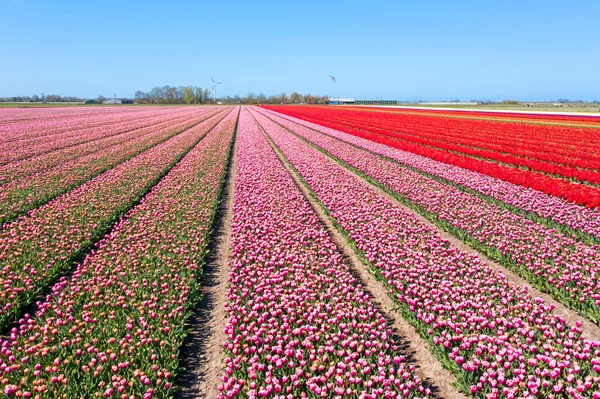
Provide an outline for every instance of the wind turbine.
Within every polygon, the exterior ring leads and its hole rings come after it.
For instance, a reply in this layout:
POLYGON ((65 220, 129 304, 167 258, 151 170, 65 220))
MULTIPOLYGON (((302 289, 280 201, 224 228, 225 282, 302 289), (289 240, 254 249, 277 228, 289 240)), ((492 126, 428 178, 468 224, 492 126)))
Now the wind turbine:
POLYGON ((221 84, 223 82, 215 82, 215 81, 211 76, 211 80, 213 84, 213 99, 216 104, 216 86, 217 84, 221 84))

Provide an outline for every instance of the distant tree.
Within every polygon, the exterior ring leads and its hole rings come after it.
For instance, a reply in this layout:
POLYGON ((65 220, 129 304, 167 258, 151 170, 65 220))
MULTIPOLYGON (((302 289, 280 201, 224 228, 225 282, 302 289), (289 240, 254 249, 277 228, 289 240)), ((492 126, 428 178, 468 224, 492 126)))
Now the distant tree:
MULTIPOLYGON (((98 102, 101 103, 107 100, 107 98, 101 95, 99 95, 97 99, 98 102)), ((48 99, 47 101, 49 101, 48 99)))
POLYGON ((294 92, 291 93, 289 97, 289 102, 295 104, 302 102, 302 95, 294 91, 294 92))
POLYGON ((198 87, 195 87, 195 100, 197 104, 201 104, 204 103, 204 99, 203 92, 202 88, 198 87))
POLYGON ((250 92, 249 92, 246 97, 244 101, 245 104, 254 104, 255 100, 255 96, 254 93, 250 92))
POLYGON ((187 86, 183 88, 183 102, 187 104, 191 104, 195 102, 194 89, 192 86, 187 86))
POLYGON ((211 100, 210 90, 209 88, 205 88, 204 91, 204 95, 203 93, 204 99, 204 103, 209 103, 211 100))
POLYGON ((281 105, 282 104, 283 104, 287 103, 287 96, 285 92, 284 92, 282 93, 281 93, 279 97, 281 105))
POLYGON ((306 94, 305 96, 304 94, 304 102, 308 104, 312 104, 316 102, 316 100, 314 96, 310 94, 306 94))
POLYGON ((140 104, 145 102, 146 93, 144 93, 143 91, 137 90, 134 95, 134 99, 135 103, 140 104))
POLYGON ((267 96, 263 93, 259 93, 257 97, 257 101, 259 104, 263 104, 267 103, 267 96))

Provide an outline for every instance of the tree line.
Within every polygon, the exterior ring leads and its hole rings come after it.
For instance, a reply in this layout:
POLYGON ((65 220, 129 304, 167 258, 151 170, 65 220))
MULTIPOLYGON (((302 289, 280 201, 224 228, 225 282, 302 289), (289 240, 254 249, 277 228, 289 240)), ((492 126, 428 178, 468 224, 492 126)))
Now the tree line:
POLYGON ((285 93, 281 93, 277 95, 272 95, 268 97, 264 93, 256 94, 250 92, 246 96, 242 97, 238 95, 213 98, 213 92, 208 88, 203 88, 195 86, 187 86, 173 87, 168 85, 161 87, 155 87, 151 90, 146 92, 140 90, 136 91, 134 101, 139 104, 209 104, 217 102, 225 104, 299 104, 303 103, 310 104, 324 104, 329 102, 326 96, 316 96, 309 94, 303 95, 293 91, 289 96, 285 93))
MULTIPOLYGON (((213 98, 213 92, 208 88, 203 88, 195 86, 184 86, 174 87, 168 86, 155 87, 149 91, 143 91, 139 90, 135 92, 133 100, 138 104, 211 104, 217 102, 225 104, 327 104, 329 99, 325 96, 318 96, 310 94, 302 94, 295 91, 290 94, 282 93, 275 95, 267 96, 262 93, 256 94, 251 92, 244 96, 237 95, 213 98)), ((51 102, 83 102, 85 99, 73 96, 62 96, 53 94, 49 94, 43 97, 38 95, 28 96, 22 96, 0 97, 0 102, 51 102)), ((96 99, 101 103, 109 98, 100 95, 96 99)))
POLYGON ((41 102, 45 99, 46 102, 81 102, 85 100, 79 97, 71 96, 63 96, 52 94, 45 95, 44 97, 35 94, 31 96, 18 96, 0 97, 0 102, 41 102))

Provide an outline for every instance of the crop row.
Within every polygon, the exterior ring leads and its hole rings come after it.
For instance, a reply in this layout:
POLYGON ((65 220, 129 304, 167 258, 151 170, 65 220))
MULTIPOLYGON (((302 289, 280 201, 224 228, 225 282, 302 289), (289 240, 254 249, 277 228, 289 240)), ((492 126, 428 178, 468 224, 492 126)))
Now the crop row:
POLYGON ((345 133, 300 119, 280 114, 269 113, 278 117, 277 121, 288 120, 325 134, 395 161, 404 166, 443 182, 454 185, 464 191, 471 192, 479 195, 483 198, 506 208, 516 213, 524 213, 527 217, 571 234, 589 236, 587 241, 600 241, 600 211, 573 204, 563 199, 540 192, 527 187, 514 184, 479 173, 437 161, 427 157, 400 150, 389 146, 345 133))
POLYGON ((368 295, 362 290, 350 273, 334 243, 247 111, 243 109, 239 124, 237 170, 232 228, 232 242, 230 284, 226 306, 228 313, 225 374, 220 389, 220 398, 249 397, 309 398, 326 397, 334 398, 351 397, 423 397, 429 394, 397 351, 384 317, 373 306, 368 295))
POLYGON ((4 223, 12 221, 17 217, 80 185, 85 182, 146 150, 207 119, 215 113, 206 111, 184 118, 176 122, 167 122, 156 126, 140 129, 135 136, 123 143, 118 143, 95 152, 58 165, 48 170, 30 176, 26 176, 0 186, 0 222, 4 223))
MULTIPOLYGON (((76 117, 72 120, 64 121, 63 129, 51 135, 9 142, 0 145, 0 164, 3 165, 8 163, 26 159, 34 156, 96 140, 130 130, 149 126, 186 116, 193 115, 194 112, 186 109, 185 112, 178 111, 149 113, 145 115, 138 115, 138 119, 120 121, 113 123, 108 120, 99 120, 97 124, 84 125, 81 117, 76 117), (69 130, 69 122, 79 128, 69 130)), ((40 121, 40 126, 44 125, 45 121, 40 121)), ((33 127, 34 130, 40 127, 33 127)))
MULTIPOLYGON (((342 121, 337 120, 342 116, 336 115, 330 120, 327 115, 313 116, 314 113, 327 113, 323 110, 309 111, 313 113, 308 115, 308 110, 304 108, 301 111, 269 107, 272 109, 352 134, 361 137, 407 151, 432 158, 436 160, 458 166, 517 184, 532 188, 549 194, 561 197, 573 202, 591 207, 600 207, 600 188, 593 186, 585 185, 531 170, 523 170, 517 167, 497 163, 462 155, 440 148, 436 148, 411 141, 407 141, 373 132, 370 121, 364 121, 356 122, 351 125, 347 122, 346 113, 351 111, 327 111, 328 116, 331 112, 344 112, 342 121)), ((574 145, 583 152, 593 154, 598 151, 594 148, 586 150, 584 144, 572 137, 571 143, 562 146, 569 147, 574 145)), ((427 126, 412 125, 406 128, 410 131, 421 128, 427 135, 431 129, 427 126)), ((447 124, 442 128, 449 129, 457 129, 451 124, 447 124)), ((506 141, 513 142, 514 137, 507 136, 506 141)), ((538 128, 529 127, 533 135, 538 128)), ((549 138, 544 138, 543 142, 548 142, 549 138)), ((448 144, 440 147, 448 147, 452 144, 448 144)), ((561 156, 557 149, 557 157, 561 156)), ((382 116, 383 121, 388 116, 382 116)), ((475 135, 475 131, 469 134, 475 135)))
POLYGON ((504 163, 581 180, 586 180, 597 183, 594 179, 597 175, 589 172, 597 172, 600 165, 600 157, 595 154, 593 150, 600 150, 596 147, 590 148, 590 155, 584 155, 578 152, 556 154, 554 149, 547 141, 541 142, 527 138, 520 140, 515 137, 508 144, 506 137, 497 137, 497 130, 483 131, 477 136, 466 137, 463 131, 456 129, 451 122, 446 126, 427 126, 427 132, 420 131, 400 130, 408 127, 401 125, 397 126, 381 118, 359 118, 355 120, 344 118, 337 118, 333 121, 353 126, 368 123, 370 131, 394 139, 409 141, 423 146, 441 149, 500 163, 504 163))
POLYGON ((198 277, 202 272, 211 227, 218 202, 235 127, 238 110, 233 110, 161 180, 139 204, 129 212, 77 269, 70 280, 62 279, 34 316, 21 319, 19 327, 12 330, 9 338, 0 344, 0 391, 7 397, 74 398, 87 397, 148 398, 173 396, 174 377, 178 369, 178 353, 186 333, 184 323, 198 297, 198 277))
POLYGON ((361 180, 295 136, 256 113, 257 118, 321 203, 376 275, 388 288, 400 311, 432 345, 432 350, 444 365, 454 373, 462 390, 477 397, 542 397, 547 398, 570 397, 579 398, 600 397, 600 342, 581 339, 579 326, 569 326, 540 299, 532 298, 526 290, 510 284, 502 274, 496 273, 474 255, 469 255, 439 237, 437 232, 421 223, 417 217, 376 192, 361 180))
POLYGON ((596 266, 600 263, 600 253, 596 245, 591 247, 545 226, 511 213, 472 194, 466 193, 452 186, 441 183, 413 171, 401 168, 398 164, 336 139, 287 122, 282 122, 299 135, 389 190, 402 201, 441 227, 490 257, 520 274, 542 291, 550 293, 559 301, 574 309, 596 323, 600 323, 600 277, 596 266))
POLYGON ((4 288, 0 293, 0 328, 19 315, 24 306, 29 305, 34 298, 68 270, 74 262, 89 250, 94 242, 101 238, 110 227, 129 209, 197 143, 226 115, 219 114, 196 126, 183 132, 123 163, 77 188, 8 225, 0 234, 0 285, 4 288))
MULTIPOLYGON (((0 143, 12 142, 17 145, 19 141, 44 138, 50 139, 53 135, 112 124, 149 118, 157 116, 177 113, 172 109, 140 109, 134 110, 127 108, 105 108, 100 112, 90 109, 75 112, 68 108, 60 108, 52 116, 46 112, 35 112, 42 109, 28 111, 30 117, 25 119, 21 118, 11 119, 11 115, 16 113, 18 109, 5 109, 0 114, 0 143)), ((179 111, 188 112, 180 109, 179 111)))
MULTIPOLYGON (((5 165, 0 165, 0 184, 5 184, 9 182, 23 177, 41 173, 44 171, 56 166, 87 155, 101 151, 105 151, 109 148, 116 145, 120 145, 134 139, 139 140, 146 134, 155 132, 171 124, 175 124, 179 122, 189 121, 193 116, 192 114, 174 116, 170 119, 162 118, 156 121, 139 124, 133 122, 129 125, 120 129, 114 130, 109 133, 105 130, 100 134, 100 138, 96 138, 80 144, 63 146, 59 149, 48 151, 22 160, 11 162, 5 165)), ((101 129, 97 128, 96 130, 104 130, 105 126, 101 129)))

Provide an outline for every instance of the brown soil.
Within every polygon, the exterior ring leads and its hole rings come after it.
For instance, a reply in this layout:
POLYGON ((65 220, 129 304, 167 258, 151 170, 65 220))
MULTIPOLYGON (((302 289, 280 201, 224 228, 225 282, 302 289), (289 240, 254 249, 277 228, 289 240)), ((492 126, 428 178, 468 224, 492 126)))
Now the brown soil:
POLYGON ((237 158, 237 136, 234 143, 221 202, 211 239, 211 244, 207 264, 204 269, 201 284, 203 297, 189 323, 188 327, 191 331, 182 349, 182 367, 186 369, 178 377, 178 383, 181 388, 177 395, 178 398, 204 398, 209 399, 216 398, 219 392, 217 388, 221 383, 221 377, 224 364, 222 344, 227 338, 224 331, 227 321, 227 316, 224 305, 227 292, 227 284, 230 271, 229 259, 231 243, 231 226, 232 222, 237 158))
POLYGON ((361 285, 363 290, 372 297, 372 301, 381 313, 385 316, 394 332, 394 339, 409 362, 415 366, 415 373, 425 381, 425 386, 429 387, 436 396, 446 398, 467 398, 451 384, 456 381, 450 372, 443 368, 439 362, 427 348, 427 343, 422 339, 414 328, 394 311, 395 306, 392 300, 388 295, 385 287, 370 274, 355 252, 348 244, 345 238, 334 226, 331 219, 323 210, 310 193, 309 189, 304 185, 283 155, 266 134, 271 145, 282 163, 314 210, 342 254, 350 271, 361 285))

